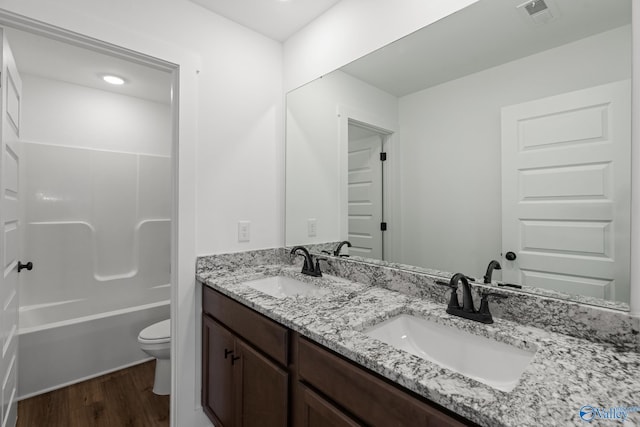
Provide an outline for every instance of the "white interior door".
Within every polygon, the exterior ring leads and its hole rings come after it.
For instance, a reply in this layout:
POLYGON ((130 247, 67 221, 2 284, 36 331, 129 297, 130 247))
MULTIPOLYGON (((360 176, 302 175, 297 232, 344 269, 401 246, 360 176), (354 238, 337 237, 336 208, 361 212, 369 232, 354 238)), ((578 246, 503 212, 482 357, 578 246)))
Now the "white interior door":
POLYGON ((503 256, 510 251, 516 255, 515 261, 503 260, 503 279, 508 282, 613 300, 629 301, 630 196, 630 100, 631 86, 628 80, 507 107, 502 110, 502 244, 503 256))
POLYGON ((381 135, 375 134, 351 140, 351 126, 348 150, 348 240, 353 244, 348 253, 355 255, 371 258, 382 259, 383 255, 383 248, 382 233, 380 225, 382 221, 382 166, 380 158, 383 141, 381 135))
POLYGON ((1 342, 0 379, 0 389, 2 405, 1 413, 2 427, 15 426, 17 415, 16 393, 17 378, 18 278, 19 234, 18 209, 19 131, 21 91, 22 83, 3 30, 0 29, 2 40, 2 68, 0 78, 2 93, 1 115, 2 139, 1 162, 2 170, 0 186, 3 194, 0 198, 0 219, 3 229, 0 245, 2 252, 3 268, 2 283, 0 283, 0 299, 2 316, 0 320, 1 342))

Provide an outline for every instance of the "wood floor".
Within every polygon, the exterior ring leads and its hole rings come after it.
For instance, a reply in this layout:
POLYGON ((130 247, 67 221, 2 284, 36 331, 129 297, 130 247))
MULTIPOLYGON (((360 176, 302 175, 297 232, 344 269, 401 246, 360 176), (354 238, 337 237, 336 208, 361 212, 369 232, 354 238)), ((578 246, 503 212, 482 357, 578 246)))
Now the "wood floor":
POLYGON ((154 376, 155 360, 44 394, 20 401, 18 405, 18 427, 143 427, 169 426, 169 396, 156 396, 152 391, 154 376))

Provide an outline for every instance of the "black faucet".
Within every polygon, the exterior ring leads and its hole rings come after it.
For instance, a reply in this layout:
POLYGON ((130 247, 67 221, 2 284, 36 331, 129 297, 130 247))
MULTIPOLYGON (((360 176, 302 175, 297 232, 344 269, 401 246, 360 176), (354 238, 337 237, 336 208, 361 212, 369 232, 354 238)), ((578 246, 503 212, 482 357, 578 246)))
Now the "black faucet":
POLYGON ((299 251, 304 258, 304 262, 301 273, 307 275, 317 277, 322 277, 322 273, 320 267, 319 262, 321 258, 316 259, 315 264, 312 256, 307 249, 302 246, 295 246, 290 253, 291 256, 298 255, 299 251))
POLYGON ((348 257, 350 255, 346 254, 340 254, 341 250, 344 245, 347 245, 348 247, 352 247, 352 245, 349 241, 345 240, 345 241, 340 242, 336 248, 333 253, 334 256, 348 257))
POLYGON ((488 265, 486 273, 484 276, 484 284, 488 284, 492 283, 492 275, 494 270, 501 270, 501 266, 499 262, 495 260, 492 260, 488 265))
POLYGON ((480 322, 489 324, 494 322, 489 309, 489 305, 488 301, 490 297, 501 298, 506 298, 506 296, 501 294, 489 292, 484 292, 481 298, 480 309, 476 311, 471 293, 471 288, 466 276, 461 273, 456 273, 451 279, 448 285, 452 291, 449 303, 446 312, 449 314, 480 322), (463 288, 463 304, 461 308, 457 294, 459 282, 462 282, 463 288))

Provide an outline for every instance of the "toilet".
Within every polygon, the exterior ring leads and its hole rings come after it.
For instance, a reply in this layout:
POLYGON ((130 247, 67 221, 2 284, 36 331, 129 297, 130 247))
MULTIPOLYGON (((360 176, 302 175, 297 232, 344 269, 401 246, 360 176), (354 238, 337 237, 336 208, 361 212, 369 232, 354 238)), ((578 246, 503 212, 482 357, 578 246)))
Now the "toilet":
POLYGON ((171 388, 171 380, 170 347, 171 343, 170 336, 170 318, 151 325, 145 328, 139 333, 138 340, 141 349, 150 356, 156 358, 155 377, 154 381, 153 392, 158 395, 169 395, 171 388))

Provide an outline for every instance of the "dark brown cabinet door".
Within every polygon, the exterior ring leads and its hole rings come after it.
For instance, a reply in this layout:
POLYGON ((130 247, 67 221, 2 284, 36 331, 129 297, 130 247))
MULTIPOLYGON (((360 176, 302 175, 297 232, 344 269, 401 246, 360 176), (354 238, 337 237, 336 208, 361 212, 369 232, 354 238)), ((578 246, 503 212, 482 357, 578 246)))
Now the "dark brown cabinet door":
POLYGON ((236 345, 240 359, 235 362, 234 369, 240 368, 239 373, 241 378, 237 379, 237 386, 241 388, 241 395, 239 399, 241 427, 282 427, 287 426, 288 402, 288 373, 246 344, 238 339, 236 345))
POLYGON ((234 391, 234 380, 231 359, 235 354, 234 350, 235 340, 232 334, 209 317, 203 315, 203 367, 203 386, 202 403, 208 415, 214 419, 220 427, 231 427, 235 426, 234 391))
POLYGON ((362 425, 353 420, 329 402, 324 399, 304 385, 298 384, 299 390, 301 396, 300 403, 302 405, 301 416, 301 427, 358 427, 362 425))

